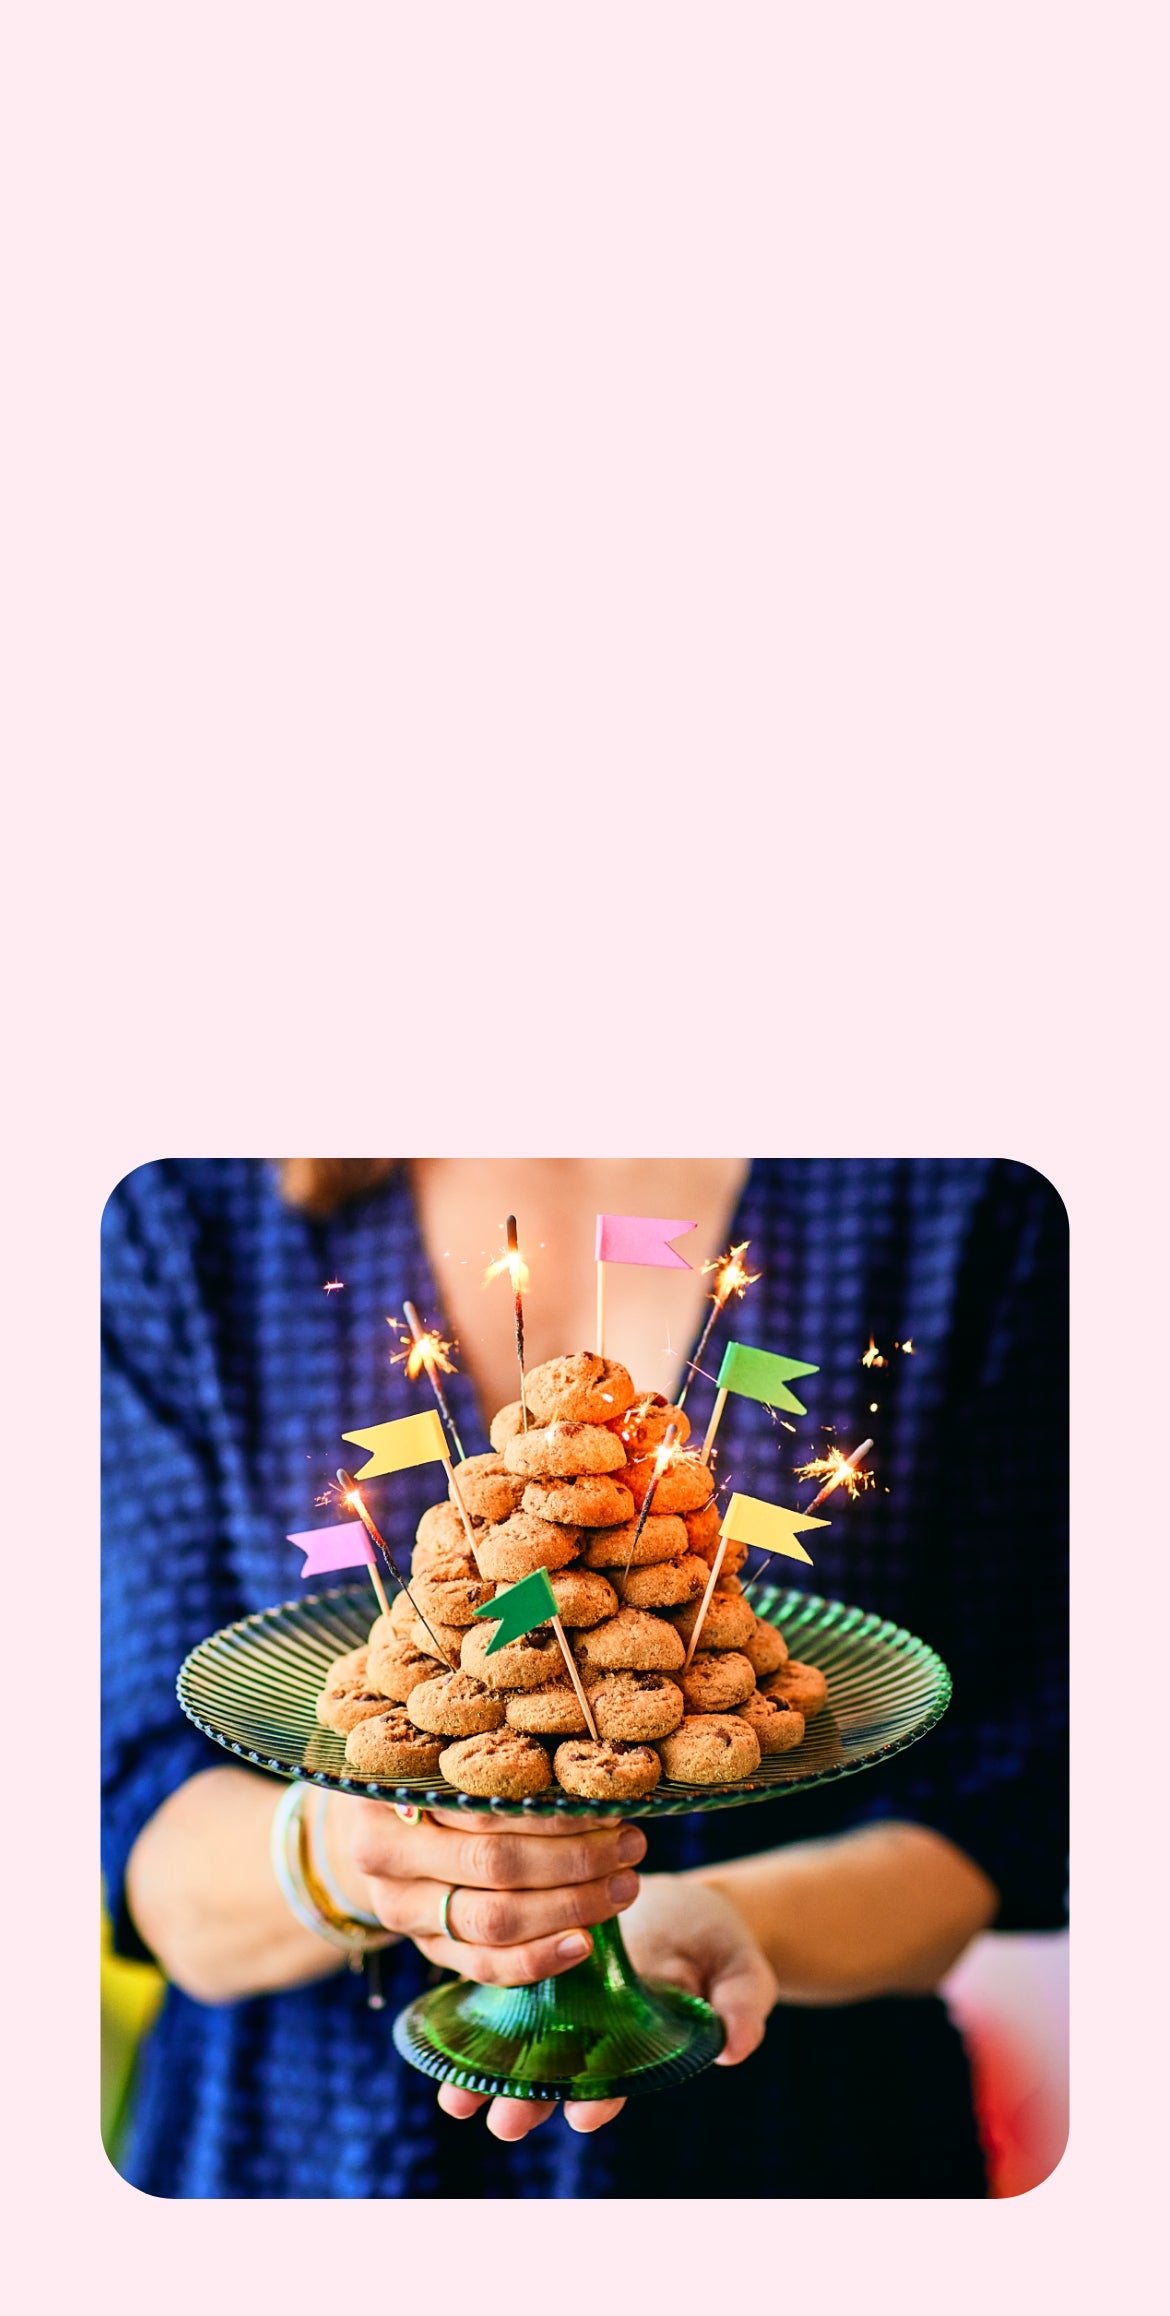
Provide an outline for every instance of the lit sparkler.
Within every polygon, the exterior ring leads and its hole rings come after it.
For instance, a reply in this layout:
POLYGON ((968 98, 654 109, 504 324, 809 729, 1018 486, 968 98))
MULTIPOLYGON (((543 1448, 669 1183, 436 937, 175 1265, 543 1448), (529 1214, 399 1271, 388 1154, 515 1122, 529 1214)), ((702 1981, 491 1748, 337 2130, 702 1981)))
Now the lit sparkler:
MULTIPOLYGON (((413 1302, 405 1301, 403 1308, 411 1336, 399 1351, 391 1354, 391 1364, 403 1363, 407 1377, 413 1381, 425 1371, 460 1461, 465 1460, 465 1453, 439 1377, 439 1372, 452 1375, 457 1371, 447 1355, 454 1346, 440 1337, 437 1331, 423 1329, 413 1302)), ((386 1322, 401 1337, 400 1323, 391 1317, 386 1322)))
POLYGON ((339 1279, 334 1279, 324 1283, 323 1290, 327 1295, 342 1290, 344 1286, 344 1282, 339 1279))
POLYGON ((742 1260, 751 1241, 745 1241, 731 1246, 726 1255, 701 1265, 704 1274, 713 1270, 716 1274, 711 1311, 699 1340, 677 1403, 681 1407, 715 1324, 733 1294, 742 1299, 748 1287, 762 1275, 750 1273, 742 1260))
POLYGON ((861 1364, 866 1367, 884 1367, 889 1363, 877 1348, 874 1338, 871 1333, 868 1348, 861 1358, 861 1364))
POLYGON ((802 1479, 823 1479, 825 1483, 806 1508, 809 1514, 840 1486, 844 1486, 851 1500, 873 1484, 873 1472, 862 1467, 862 1460, 875 1444, 869 1437, 847 1456, 837 1447, 830 1448, 827 1454, 796 1468, 795 1477, 802 1479))
POLYGON ((505 1271, 510 1273, 512 1284, 517 1354, 520 1379, 520 1398, 523 1431, 528 1430, 528 1411, 525 1391, 523 1293, 529 1283, 529 1274, 519 1250, 516 1217, 512 1214, 506 1218, 506 1251, 489 1265, 484 1278, 485 1287, 505 1271))
POLYGON ((668 1425, 655 1455, 655 1462, 650 1484, 635 1526, 626 1563, 622 1575, 619 1597, 624 1601, 626 1583, 637 1545, 650 1512, 660 1479, 679 1452, 676 1447, 677 1425, 673 1422, 668 1425))
MULTIPOLYGON (((388 1546, 368 1511, 361 1493, 350 1473, 339 1467, 336 1476, 344 1504, 356 1513, 373 1545, 381 1552, 397 1583, 408 1599, 416 1615, 433 1642, 440 1658, 454 1670, 458 1669, 441 1646, 400 1573, 388 1546)), ((370 1562, 370 1574, 384 1615, 389 1615, 389 1606, 381 1576, 376 1566, 370 1562)))

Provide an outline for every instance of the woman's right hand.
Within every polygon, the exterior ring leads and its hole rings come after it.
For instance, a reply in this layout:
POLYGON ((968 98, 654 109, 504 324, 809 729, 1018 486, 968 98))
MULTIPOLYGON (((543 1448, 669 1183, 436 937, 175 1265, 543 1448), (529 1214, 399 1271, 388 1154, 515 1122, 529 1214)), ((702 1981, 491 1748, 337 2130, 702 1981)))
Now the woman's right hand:
POLYGON ((560 1974, 580 1962, 592 1948, 589 1926, 614 1918, 633 1902, 640 1886, 633 1868, 645 1854, 646 1839, 637 1826, 615 1822, 588 1829, 561 1818, 502 1823, 494 1816, 434 1809, 410 1824, 390 1804, 330 1794, 326 1804, 325 1837, 340 1886, 393 1931, 411 1938, 429 1961, 484 1984, 513 1986, 560 1974), (443 1936, 440 1924, 442 1901, 453 1890, 447 1918, 453 1937, 443 1936))

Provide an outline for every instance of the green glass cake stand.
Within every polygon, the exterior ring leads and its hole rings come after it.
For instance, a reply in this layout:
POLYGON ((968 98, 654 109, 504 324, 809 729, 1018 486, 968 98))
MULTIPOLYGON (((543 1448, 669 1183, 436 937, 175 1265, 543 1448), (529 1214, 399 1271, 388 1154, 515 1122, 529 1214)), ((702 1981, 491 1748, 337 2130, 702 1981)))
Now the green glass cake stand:
MULTIPOLYGON (((399 2053, 425 2073, 473 2091, 542 2100, 597 2099, 641 2093, 680 2083, 712 2062, 723 2045, 723 2024, 704 2001, 663 1982, 644 1980, 633 1970, 616 1920, 594 1927, 591 1956, 561 1976, 517 1988, 484 1987, 470 1980, 450 1979, 412 2002, 394 2022, 399 2053)), ((331 1659, 364 1643, 371 1620, 370 1593, 364 1584, 308 1596, 242 1620, 201 1642, 181 1667, 177 1695, 185 1713, 209 1738, 256 1769, 344 1793, 509 1818, 613 1818, 613 1806, 569 1796, 557 1787, 524 1802, 474 1800, 442 1781, 418 1779, 390 1786, 349 1774, 342 1737, 319 1726, 313 1709, 331 1659)), ((879 1616, 799 1591, 764 1585, 752 1594, 757 1613, 782 1628, 793 1657, 820 1667, 828 1683, 828 1703, 793 1753, 766 1757, 750 1779, 717 1788, 665 1780, 651 1795, 623 1807, 622 1817, 658 1817, 741 1807, 841 1778, 888 1759, 930 1731, 947 1707, 951 1683, 944 1663, 924 1642, 879 1616)))

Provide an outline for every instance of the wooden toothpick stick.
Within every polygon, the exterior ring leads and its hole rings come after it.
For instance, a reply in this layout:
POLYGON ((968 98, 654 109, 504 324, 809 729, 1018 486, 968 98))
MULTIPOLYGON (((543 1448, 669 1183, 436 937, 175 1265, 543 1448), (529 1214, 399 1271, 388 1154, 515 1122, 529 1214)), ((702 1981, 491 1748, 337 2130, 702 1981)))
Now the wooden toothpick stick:
POLYGON ((448 1477, 450 1494, 459 1512, 464 1529, 469 1550, 481 1575, 483 1574, 478 1557, 476 1537, 469 1512, 453 1467, 449 1459, 443 1458, 444 1466, 448 1477))
POLYGON ((560 1616, 554 1616, 549 1619, 561 1649, 569 1675, 587 1724, 591 1736, 595 1742, 599 1741, 599 1733, 574 1659, 573 1659, 560 1616))
POLYGON ((711 1416, 700 1454, 700 1461, 705 1465, 709 1464, 711 1450, 728 1395, 727 1389, 721 1388, 717 1393, 711 1416))
POLYGON ((728 1539, 722 1535, 720 1543, 699 1608, 684 1661, 684 1671, 688 1669, 694 1656, 700 1634, 724 1559, 728 1539))

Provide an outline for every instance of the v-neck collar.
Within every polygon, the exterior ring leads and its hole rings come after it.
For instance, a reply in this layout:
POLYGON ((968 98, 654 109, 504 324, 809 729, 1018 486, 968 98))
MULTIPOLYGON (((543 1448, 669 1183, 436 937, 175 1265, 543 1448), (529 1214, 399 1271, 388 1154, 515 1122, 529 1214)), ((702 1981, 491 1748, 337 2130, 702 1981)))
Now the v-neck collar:
MULTIPOLYGON (((411 1298, 431 1315, 429 1323, 446 1339, 454 1332, 439 1278, 429 1258, 408 1167, 404 1163, 399 1179, 414 1245, 414 1264, 419 1282, 411 1298)), ((467 1371, 458 1367, 453 1375, 443 1377, 443 1389, 467 1455, 488 1451, 490 1415, 485 1417, 477 1387, 467 1371)), ((752 1159, 729 1224, 729 1244, 734 1244, 746 1236, 750 1241, 762 1161, 752 1159)), ((674 1378, 671 1396, 676 1398, 690 1369, 707 1314, 701 1309, 699 1321, 674 1378)), ((728 1318, 729 1305, 721 1315, 721 1324, 728 1318)), ((705 1380, 700 1373, 695 1383, 705 1380)))

